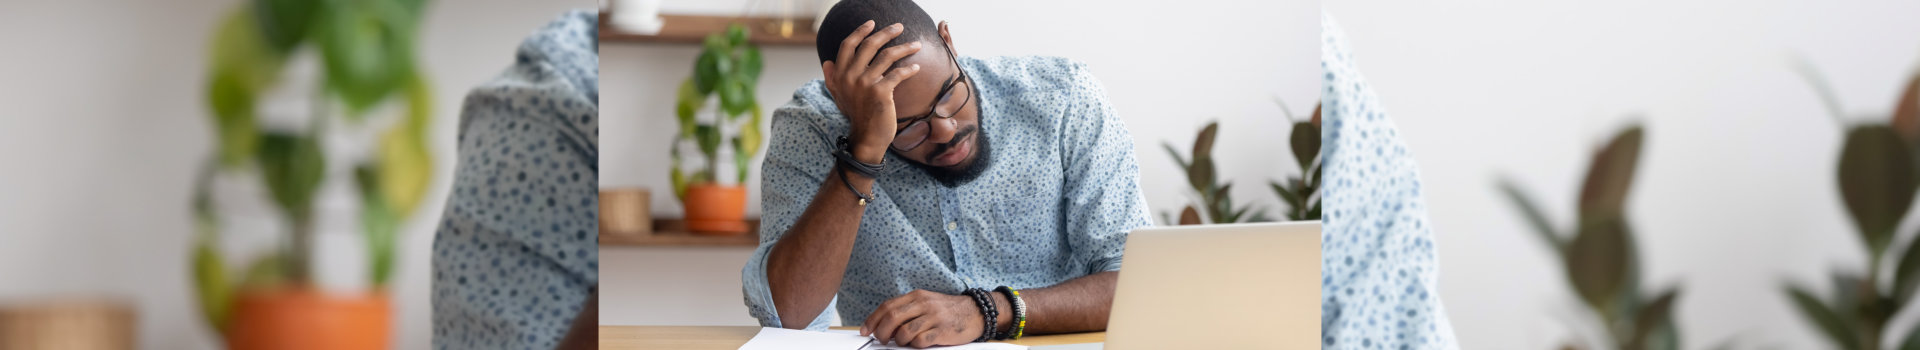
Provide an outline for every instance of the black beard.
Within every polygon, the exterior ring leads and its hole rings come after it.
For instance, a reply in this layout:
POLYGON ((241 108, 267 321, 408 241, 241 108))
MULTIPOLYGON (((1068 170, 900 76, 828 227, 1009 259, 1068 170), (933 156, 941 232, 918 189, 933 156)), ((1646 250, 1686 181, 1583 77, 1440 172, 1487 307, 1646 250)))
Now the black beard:
POLYGON ((970 134, 976 133, 976 151, 975 159, 963 168, 957 169, 951 169, 923 164, 918 162, 907 162, 919 168, 948 188, 954 188, 968 183, 982 175, 989 167, 992 161, 991 143, 987 132, 980 125, 960 132, 951 142, 936 145, 932 155, 943 154, 957 143, 964 140, 970 134))

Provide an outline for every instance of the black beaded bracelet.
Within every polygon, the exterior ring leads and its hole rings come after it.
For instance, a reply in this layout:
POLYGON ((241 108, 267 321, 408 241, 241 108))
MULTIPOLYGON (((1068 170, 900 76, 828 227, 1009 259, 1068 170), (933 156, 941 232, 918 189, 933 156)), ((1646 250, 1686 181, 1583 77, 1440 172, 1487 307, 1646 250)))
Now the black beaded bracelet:
POLYGON ((970 288, 962 292, 973 298, 976 303, 981 309, 984 321, 984 329, 980 337, 975 339, 974 342, 982 342, 996 339, 996 333, 997 309, 989 291, 977 288, 970 288))
POLYGON ((858 199, 857 204, 863 207, 872 202, 875 196, 863 193, 856 189, 847 176, 846 171, 846 167, 840 167, 839 169, 841 170, 839 174, 844 184, 858 199))
POLYGON ((994 290, 1006 296, 1011 304, 1011 308, 1013 312, 1012 325, 1007 333, 999 335, 996 340, 1019 340, 1023 335, 1026 327, 1027 311, 1026 305, 1020 295, 1018 290, 1005 286, 1000 286, 994 290))
POLYGON ((836 141, 836 148, 832 155, 841 163, 853 171, 869 178, 877 178, 880 173, 884 170, 884 157, 881 163, 868 163, 858 160, 851 153, 850 140, 843 136, 836 141))

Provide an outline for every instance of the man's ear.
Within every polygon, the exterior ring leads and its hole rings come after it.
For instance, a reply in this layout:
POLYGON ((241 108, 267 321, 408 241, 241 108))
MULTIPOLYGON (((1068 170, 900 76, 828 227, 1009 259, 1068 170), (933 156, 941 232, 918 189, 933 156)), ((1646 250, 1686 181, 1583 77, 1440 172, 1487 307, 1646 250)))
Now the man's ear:
POLYGON ((938 26, 938 32, 941 38, 945 43, 951 47, 953 44, 953 42, 950 35, 948 23, 945 21, 941 21, 938 26))

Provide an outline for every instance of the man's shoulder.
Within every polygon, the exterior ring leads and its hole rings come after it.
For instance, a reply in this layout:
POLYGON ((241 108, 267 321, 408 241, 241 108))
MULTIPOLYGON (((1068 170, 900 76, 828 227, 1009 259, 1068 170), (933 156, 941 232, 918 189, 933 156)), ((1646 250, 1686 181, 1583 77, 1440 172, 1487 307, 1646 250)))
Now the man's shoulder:
POLYGON ((970 73, 981 75, 982 84, 992 84, 1011 85, 1027 88, 1047 89, 1071 87, 1085 73, 1086 64, 1080 61, 1063 57, 1051 56, 1031 56, 1020 56, 965 57, 970 64, 970 73))

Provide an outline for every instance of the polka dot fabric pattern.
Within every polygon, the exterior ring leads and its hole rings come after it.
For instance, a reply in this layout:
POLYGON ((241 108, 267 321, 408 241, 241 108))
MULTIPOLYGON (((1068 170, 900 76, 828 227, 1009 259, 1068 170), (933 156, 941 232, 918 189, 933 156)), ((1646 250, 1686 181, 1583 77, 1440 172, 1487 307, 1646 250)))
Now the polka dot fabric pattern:
MULTIPOLYGON (((1104 89, 1079 62, 1047 57, 960 58, 960 65, 978 82, 981 129, 992 148, 992 166, 974 181, 950 188, 890 153, 874 190, 877 200, 867 205, 843 280, 832 307, 846 324, 860 324, 882 301, 919 289, 957 295, 968 287, 991 289, 1000 285, 1021 289, 1049 286, 1093 273, 1118 270, 1127 232, 1153 224, 1141 193, 1132 137, 1109 104, 1104 89)), ((744 302, 763 326, 778 327, 782 325, 766 285, 766 255, 801 215, 833 166, 832 142, 850 130, 819 79, 800 86, 792 101, 773 112, 771 141, 763 166, 761 244, 742 271, 744 302)), ((823 330, 836 313, 824 312, 809 323, 808 329, 823 330)))
POLYGON ((597 283, 597 74, 596 13, 576 10, 543 27, 518 48, 513 65, 495 79, 470 91, 463 105, 458 132, 457 161, 451 195, 434 240, 432 267, 433 348, 440 349, 552 349, 558 344, 597 283))
POLYGON ((1376 96, 1355 68, 1342 35, 1332 17, 1323 14, 1323 113, 1328 126, 1323 132, 1327 185, 1324 189, 1326 212, 1322 243, 1322 349, 1458 349, 1437 290, 1438 267, 1437 254, 1427 217, 1417 165, 1376 96))

